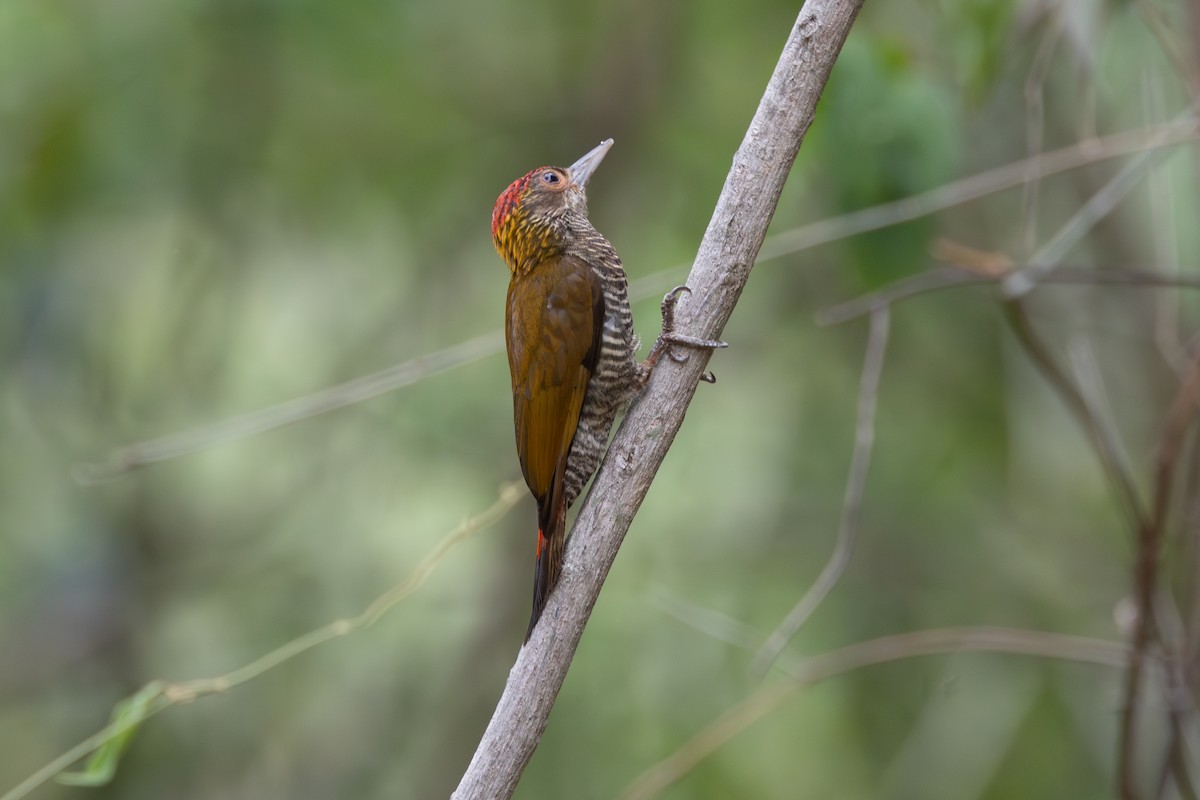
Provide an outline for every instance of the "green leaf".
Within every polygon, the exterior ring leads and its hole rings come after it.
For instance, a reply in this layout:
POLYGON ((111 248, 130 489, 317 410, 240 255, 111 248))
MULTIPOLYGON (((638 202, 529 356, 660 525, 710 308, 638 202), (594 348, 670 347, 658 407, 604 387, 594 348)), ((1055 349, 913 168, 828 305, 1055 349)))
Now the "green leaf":
POLYGON ((118 703, 114 708, 109 726, 119 731, 97 749, 83 771, 61 773, 55 778, 59 783, 67 785, 96 787, 105 785, 113 778, 119 760, 141 722, 150 714, 153 702, 162 695, 163 684, 157 680, 148 684, 132 696, 118 703))

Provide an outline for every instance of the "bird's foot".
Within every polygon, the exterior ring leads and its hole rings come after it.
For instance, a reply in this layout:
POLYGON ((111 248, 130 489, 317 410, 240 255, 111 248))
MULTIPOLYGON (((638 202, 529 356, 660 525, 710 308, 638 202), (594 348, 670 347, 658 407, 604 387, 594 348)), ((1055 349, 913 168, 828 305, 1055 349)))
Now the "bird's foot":
MULTIPOLYGON (((719 349, 729 346, 725 341, 703 339, 675 332, 675 307, 682 294, 692 292, 686 285, 676 287, 665 295, 660 305, 662 316, 662 329, 647 357, 642 363, 640 372, 647 380, 652 369, 665 352, 672 360, 681 363, 687 361, 688 355, 673 349, 673 345, 705 349, 719 349)), ((701 375, 700 380, 709 383, 715 383, 715 376, 710 370, 701 375)))

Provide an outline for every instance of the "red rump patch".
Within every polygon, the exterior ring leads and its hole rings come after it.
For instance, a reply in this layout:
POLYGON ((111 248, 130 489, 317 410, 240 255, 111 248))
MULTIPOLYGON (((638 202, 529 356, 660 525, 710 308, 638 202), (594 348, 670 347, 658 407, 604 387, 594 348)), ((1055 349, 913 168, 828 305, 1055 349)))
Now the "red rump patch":
POLYGON ((499 232, 512 212, 517 206, 525 193, 532 178, 541 168, 528 173, 516 180, 500 195, 495 204, 492 217, 492 233, 494 238, 498 236, 499 232))

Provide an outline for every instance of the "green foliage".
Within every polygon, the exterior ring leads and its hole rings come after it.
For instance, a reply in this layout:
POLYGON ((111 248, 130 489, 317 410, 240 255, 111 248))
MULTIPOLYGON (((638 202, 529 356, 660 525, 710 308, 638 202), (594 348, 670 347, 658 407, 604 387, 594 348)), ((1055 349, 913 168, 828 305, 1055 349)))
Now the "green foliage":
POLYGON ((117 704, 113 711, 109 727, 118 733, 99 747, 90 758, 84 771, 78 772, 64 772, 57 775, 56 780, 63 785, 96 787, 108 784, 114 776, 121 756, 156 701, 161 700, 162 686, 159 682, 152 682, 135 694, 117 704))
MULTIPOLYGON (((817 147, 830 153, 830 160, 822 166, 829 185, 836 188, 833 208, 849 211, 891 201, 929 190, 951 178, 958 168, 961 122, 950 88, 933 82, 918 70, 908 43, 890 36, 872 40, 865 36, 848 40, 829 83, 819 119, 817 147)), ((873 288, 920 268, 936 225, 928 218, 856 237, 851 243, 855 266, 867 287, 873 288)))

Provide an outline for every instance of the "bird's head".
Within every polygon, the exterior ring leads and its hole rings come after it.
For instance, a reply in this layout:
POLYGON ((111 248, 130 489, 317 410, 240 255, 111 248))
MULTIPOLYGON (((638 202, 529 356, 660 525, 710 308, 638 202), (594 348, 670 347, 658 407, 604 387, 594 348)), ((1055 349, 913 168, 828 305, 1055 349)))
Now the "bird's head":
POLYGON ((492 234, 495 247, 515 273, 539 256, 560 251, 565 247, 572 228, 587 222, 586 186, 591 176, 614 142, 608 138, 569 167, 544 166, 531 171, 515 181, 500 195, 495 204, 492 217, 492 234))

